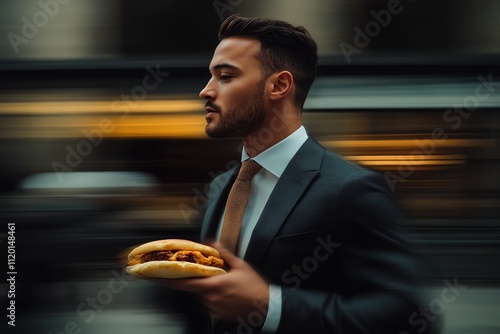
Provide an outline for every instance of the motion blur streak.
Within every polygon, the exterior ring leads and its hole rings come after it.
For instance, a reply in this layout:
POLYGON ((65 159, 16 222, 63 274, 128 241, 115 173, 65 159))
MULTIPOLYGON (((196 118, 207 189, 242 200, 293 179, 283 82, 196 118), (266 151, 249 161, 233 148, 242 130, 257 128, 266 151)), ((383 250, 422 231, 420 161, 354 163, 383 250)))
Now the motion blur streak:
MULTIPOLYGON (((394 140, 387 139, 357 140, 324 141, 323 144, 328 146, 350 148, 350 149, 361 148, 388 149, 386 148, 401 149, 410 149, 415 147, 419 135, 415 134, 415 139, 392 139, 394 140)), ((440 147, 475 147, 490 146, 496 143, 492 140, 486 140, 448 139, 439 144, 440 147)))
MULTIPOLYGON (((0 114, 30 115, 34 115, 38 114, 43 115, 64 114, 62 115, 75 114, 101 113, 106 112, 112 109, 113 102, 103 101, 54 101, 50 102, 40 101, 35 101, 31 102, 9 102, 0 103, 0 114)), ((164 113, 173 112, 177 113, 188 112, 198 112, 202 109, 203 105, 202 101, 198 100, 150 100, 146 101, 136 101, 130 102, 134 113, 164 113)))
POLYGON ((82 130, 99 128, 102 119, 110 120, 113 130, 103 134, 107 137, 130 137, 199 138, 204 137, 204 130, 205 120, 200 115, 203 105, 202 100, 182 100, 166 99, 164 100, 130 101, 131 107, 125 113, 111 112, 114 101, 55 101, 47 102, 43 101, 23 102, 0 103, 0 115, 3 121, 0 127, 0 137, 9 138, 41 138, 82 137, 82 130))
MULTIPOLYGON (((205 136, 204 128, 205 124, 205 120, 199 115, 132 115, 123 120, 117 120, 112 124, 113 130, 105 134, 106 137, 121 137, 128 138, 132 137, 145 138, 151 137, 156 138, 200 138, 205 136)), ((1 133, 0 137, 9 138, 68 138, 72 137, 77 138, 82 136, 82 130, 89 129, 99 128, 101 120, 105 117, 110 117, 110 115, 102 115, 99 117, 89 115, 87 116, 59 117, 48 115, 46 116, 30 117, 30 122, 23 121, 21 122, 16 122, 14 117, 5 117, 2 125, 0 125, 1 133)))

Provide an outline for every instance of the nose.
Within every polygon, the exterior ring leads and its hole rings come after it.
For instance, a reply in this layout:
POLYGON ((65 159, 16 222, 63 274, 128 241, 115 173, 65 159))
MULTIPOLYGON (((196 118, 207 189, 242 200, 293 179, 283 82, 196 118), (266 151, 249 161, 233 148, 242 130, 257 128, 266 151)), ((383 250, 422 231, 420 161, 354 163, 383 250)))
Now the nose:
POLYGON ((215 99, 215 92, 211 85, 212 81, 212 79, 210 79, 206 86, 200 91, 199 96, 200 98, 208 100, 215 99))

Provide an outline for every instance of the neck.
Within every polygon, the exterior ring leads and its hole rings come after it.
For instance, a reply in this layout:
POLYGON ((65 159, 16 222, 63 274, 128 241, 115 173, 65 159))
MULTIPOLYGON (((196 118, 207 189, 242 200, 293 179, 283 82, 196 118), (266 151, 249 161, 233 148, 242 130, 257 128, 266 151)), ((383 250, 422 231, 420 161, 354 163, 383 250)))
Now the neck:
POLYGON ((302 125, 301 121, 300 112, 292 112, 286 113, 274 108, 272 112, 267 114, 271 117, 267 117, 261 128, 251 135, 246 136, 242 138, 244 148, 249 155, 249 156, 254 157, 286 138, 298 129, 302 125))

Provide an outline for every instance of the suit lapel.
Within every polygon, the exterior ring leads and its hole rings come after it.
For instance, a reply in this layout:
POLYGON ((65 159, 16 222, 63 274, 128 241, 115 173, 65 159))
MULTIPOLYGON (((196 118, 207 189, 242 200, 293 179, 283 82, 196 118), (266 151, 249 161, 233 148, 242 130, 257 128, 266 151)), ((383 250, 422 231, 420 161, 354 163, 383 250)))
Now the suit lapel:
POLYGON ((201 233, 201 240, 203 241, 207 239, 215 239, 222 212, 232 185, 238 173, 241 163, 233 169, 223 174, 215 180, 211 187, 215 187, 216 193, 214 197, 209 199, 203 222, 201 233))
POLYGON ((254 230, 244 258, 248 261, 255 264, 260 263, 272 241, 276 235, 289 214, 315 177, 318 175, 325 149, 312 139, 310 137, 304 144, 291 161, 280 178, 268 201, 254 230))

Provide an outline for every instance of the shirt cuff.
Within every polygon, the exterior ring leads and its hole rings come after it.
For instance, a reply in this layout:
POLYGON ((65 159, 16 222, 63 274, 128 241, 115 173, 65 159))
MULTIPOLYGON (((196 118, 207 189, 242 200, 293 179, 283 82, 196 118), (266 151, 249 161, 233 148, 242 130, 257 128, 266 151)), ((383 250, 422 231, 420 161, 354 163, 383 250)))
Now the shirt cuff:
POLYGON ((268 310, 267 314, 266 319, 262 328, 262 331, 268 333, 275 333, 277 330, 280 322, 282 309, 282 294, 281 287, 276 285, 269 285, 269 299, 268 310))

